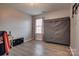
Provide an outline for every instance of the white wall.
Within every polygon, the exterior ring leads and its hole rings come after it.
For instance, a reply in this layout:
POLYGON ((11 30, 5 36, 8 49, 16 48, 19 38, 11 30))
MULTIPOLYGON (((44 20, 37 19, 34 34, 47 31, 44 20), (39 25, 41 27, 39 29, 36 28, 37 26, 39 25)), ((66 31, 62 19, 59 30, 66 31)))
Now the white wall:
POLYGON ((31 16, 30 16, 26 14, 24 14, 20 12, 13 8, 5 6, 0 6, 0 31, 5 31, 9 32, 10 30, 12 33, 13 38, 14 36, 14 40, 15 38, 24 37, 25 41, 31 39, 31 36, 32 32, 31 34, 32 30, 31 31, 32 27, 31 29, 32 25, 32 21, 31 16))
MULTIPOLYGON (((70 45, 71 49, 71 50, 73 54, 74 55, 79 56, 79 9, 78 7, 78 11, 76 15, 74 15, 73 19, 71 14, 71 47, 70 45)), ((72 13, 72 8, 73 4, 71 6, 71 11, 72 13)))
POLYGON ((44 17, 45 20, 49 19, 53 19, 58 18, 70 16, 70 9, 68 8, 64 9, 59 10, 46 13, 36 16, 35 17, 35 18, 39 18, 44 17))

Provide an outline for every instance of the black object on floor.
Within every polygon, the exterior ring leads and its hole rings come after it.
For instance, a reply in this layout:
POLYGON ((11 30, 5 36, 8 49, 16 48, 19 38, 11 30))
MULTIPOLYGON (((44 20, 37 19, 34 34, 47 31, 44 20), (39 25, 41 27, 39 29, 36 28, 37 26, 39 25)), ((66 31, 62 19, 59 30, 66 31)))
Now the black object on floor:
POLYGON ((14 39, 12 43, 13 43, 13 46, 16 46, 24 42, 24 38, 16 38, 18 39, 14 39))
POLYGON ((2 42, 0 45, 0 56, 5 54, 4 44, 2 42))
MULTIPOLYGON (((0 56, 5 54, 5 53, 4 42, 3 44, 0 40, 0 56)), ((6 31, 0 31, 0 37, 4 35, 2 34, 6 31)))
POLYGON ((0 31, 0 36, 2 36, 5 31, 0 31))

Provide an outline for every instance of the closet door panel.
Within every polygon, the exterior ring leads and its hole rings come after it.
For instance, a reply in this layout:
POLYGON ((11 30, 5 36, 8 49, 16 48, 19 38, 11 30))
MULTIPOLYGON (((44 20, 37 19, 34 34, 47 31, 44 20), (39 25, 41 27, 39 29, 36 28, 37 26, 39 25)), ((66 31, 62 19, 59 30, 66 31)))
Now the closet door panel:
POLYGON ((60 18, 62 19, 50 20, 44 20, 44 40, 50 42, 58 43, 62 44, 66 44, 69 45, 70 43, 70 23, 69 18, 60 18))

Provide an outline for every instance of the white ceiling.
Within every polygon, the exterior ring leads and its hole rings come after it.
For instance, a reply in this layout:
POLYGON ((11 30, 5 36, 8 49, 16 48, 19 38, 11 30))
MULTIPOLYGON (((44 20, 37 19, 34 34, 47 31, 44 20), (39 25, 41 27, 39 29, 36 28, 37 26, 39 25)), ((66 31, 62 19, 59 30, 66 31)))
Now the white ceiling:
POLYGON ((18 3, 15 4, 11 3, 13 4, 9 3, 11 4, 0 4, 1 5, 5 5, 13 7, 20 11, 24 13, 26 13, 30 15, 37 15, 48 12, 53 11, 55 11, 61 9, 70 8, 70 4, 68 3, 20 3, 22 4, 18 3))

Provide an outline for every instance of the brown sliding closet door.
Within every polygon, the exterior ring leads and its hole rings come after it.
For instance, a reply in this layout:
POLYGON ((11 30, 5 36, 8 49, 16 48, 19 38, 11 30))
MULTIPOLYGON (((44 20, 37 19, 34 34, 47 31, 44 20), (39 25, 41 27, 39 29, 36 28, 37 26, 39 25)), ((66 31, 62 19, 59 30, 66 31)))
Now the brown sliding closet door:
POLYGON ((49 20, 51 19, 48 20, 44 20, 44 41, 56 43, 68 45, 70 45, 70 18, 68 17, 63 17, 65 18, 53 19, 49 20))

